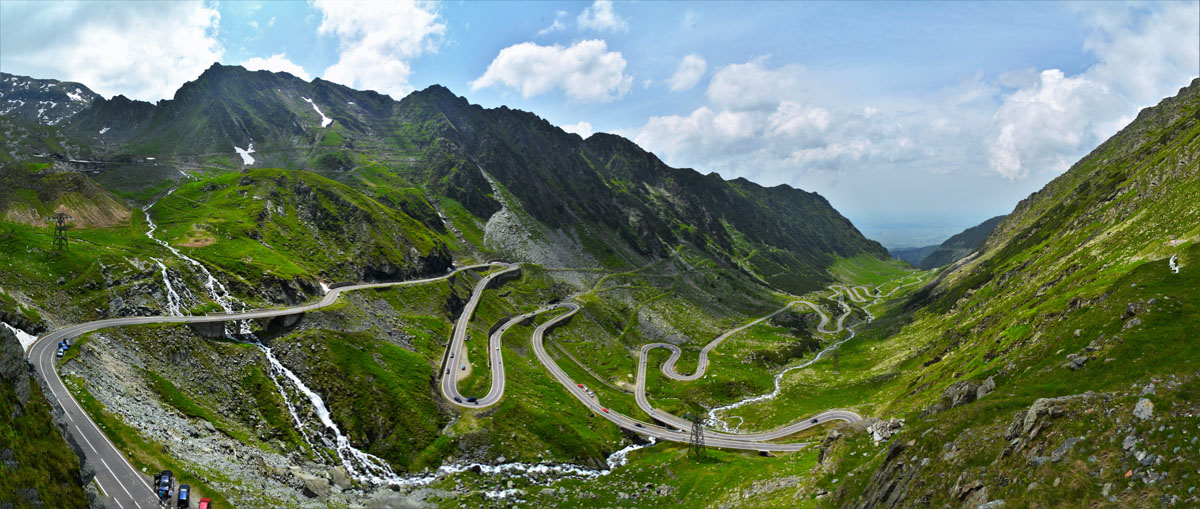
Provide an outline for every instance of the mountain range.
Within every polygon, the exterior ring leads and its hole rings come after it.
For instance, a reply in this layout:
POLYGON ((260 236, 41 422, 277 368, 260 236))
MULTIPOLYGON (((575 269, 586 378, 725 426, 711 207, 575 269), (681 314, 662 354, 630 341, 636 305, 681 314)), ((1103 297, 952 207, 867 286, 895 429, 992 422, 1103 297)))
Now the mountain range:
MULTIPOLYGON (((34 334, 89 320, 132 316, 191 315, 312 303, 338 284, 445 276, 425 284, 348 292, 335 304, 293 320, 256 320, 236 335, 217 327, 159 324, 111 328, 85 335, 56 364, 72 394, 133 463, 148 470, 173 469, 195 489, 227 505, 267 506, 488 504, 501 495, 517 505, 942 507, 1196 505, 1198 382, 1200 303, 1200 78, 1151 108, 1014 209, 933 246, 888 254, 817 194, 669 166, 625 138, 600 132, 583 139, 520 109, 479 107, 437 85, 399 99, 316 80, 215 64, 169 99, 153 103, 98 96, 79 84, 0 74, 0 282, 0 320, 34 334), (817 427, 792 437, 811 446, 779 455, 709 449, 708 459, 689 460, 687 444, 646 444, 635 427, 609 426, 605 412, 661 424, 634 399, 635 388, 664 413, 709 416, 709 426, 763 433, 834 408, 864 416, 862 421, 817 427), (350 445, 397 473, 441 476, 415 489, 370 485, 336 459, 350 445), (502 402, 485 409, 454 406, 437 390, 442 377, 457 369, 462 394, 485 394, 494 379, 493 347, 508 374, 502 402), (647 362, 708 363, 706 375, 685 382, 655 367, 634 378, 651 343, 680 349, 647 362), (580 406, 538 359, 549 356, 604 409, 580 406), (457 267, 501 259, 521 265, 481 291, 487 268, 446 275, 457 267), (529 340, 554 324, 534 315, 566 302, 579 312, 536 345, 529 340), (72 216, 68 247, 54 247, 47 217, 60 211, 72 216), (446 356, 454 322, 475 305, 458 358, 446 356), (532 464, 574 468, 589 474, 493 474, 532 464), (311 431, 330 428, 344 434, 333 447, 311 431)), ((101 500, 69 434, 35 434, 53 426, 53 401, 20 359, 19 339, 0 326, 0 376, 16 389, 0 391, 0 412, 25 439, 0 432, 0 459, 30 466, 0 484, 26 504, 101 500)))

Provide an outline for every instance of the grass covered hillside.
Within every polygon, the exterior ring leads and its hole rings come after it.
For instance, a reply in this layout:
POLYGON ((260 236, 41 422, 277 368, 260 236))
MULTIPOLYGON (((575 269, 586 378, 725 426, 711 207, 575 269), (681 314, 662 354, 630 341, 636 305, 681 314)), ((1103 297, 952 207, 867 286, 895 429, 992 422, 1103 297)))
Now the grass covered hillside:
POLYGON ((429 204, 416 202, 428 223, 422 223, 407 214, 368 197, 350 187, 309 172, 267 169, 225 174, 182 185, 147 209, 161 230, 155 234, 194 257, 231 272, 243 280, 253 282, 264 278, 322 280, 329 282, 395 279, 444 272, 450 265, 450 254, 443 238, 449 235, 429 204))
POLYGON ((49 164, 0 165, 0 214, 5 220, 38 227, 43 226, 57 213, 62 212, 71 216, 71 226, 75 228, 100 228, 128 224, 131 214, 129 208, 121 199, 105 189, 82 173, 49 171, 49 164))
POLYGON ((828 492, 828 505, 883 506, 975 505, 1002 499, 1009 505, 1190 506, 1200 502, 1196 492, 1200 425, 1194 389, 1200 357, 1193 326, 1200 322, 1200 242, 1200 171, 1200 79, 1175 96, 1141 112, 1133 122, 1040 191, 1023 201, 984 242, 980 255, 943 271, 934 283, 914 294, 891 334, 878 339, 871 349, 895 349, 907 369, 880 388, 881 417, 905 417, 904 429, 883 448, 853 429, 826 439, 818 472, 823 478, 813 493, 828 492))

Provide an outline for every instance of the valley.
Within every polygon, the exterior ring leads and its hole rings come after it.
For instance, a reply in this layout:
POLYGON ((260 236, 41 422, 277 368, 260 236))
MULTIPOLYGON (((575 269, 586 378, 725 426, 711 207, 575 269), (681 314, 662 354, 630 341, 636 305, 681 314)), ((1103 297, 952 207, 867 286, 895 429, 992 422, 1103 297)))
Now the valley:
MULTIPOLYGON (((215 64, 169 99, 153 103, 89 95, 50 120, 28 109, 5 111, 0 198, 0 298, 5 380, 39 391, 5 393, 5 408, 28 408, 37 425, 61 431, 36 445, 52 453, 55 477, 81 505, 157 507, 150 476, 165 469, 220 507, 499 506, 868 507, 1039 505, 1180 506, 1196 501, 1197 435, 1195 326, 1200 228, 1200 80, 1149 109, 1014 210, 946 241, 912 263, 894 259, 817 193, 671 167, 621 135, 568 133, 530 112, 477 106, 437 85, 395 99, 322 80, 215 64), (47 217, 70 215, 66 247, 57 247, 47 217)), ((3 75, 42 90, 78 85, 3 75)))

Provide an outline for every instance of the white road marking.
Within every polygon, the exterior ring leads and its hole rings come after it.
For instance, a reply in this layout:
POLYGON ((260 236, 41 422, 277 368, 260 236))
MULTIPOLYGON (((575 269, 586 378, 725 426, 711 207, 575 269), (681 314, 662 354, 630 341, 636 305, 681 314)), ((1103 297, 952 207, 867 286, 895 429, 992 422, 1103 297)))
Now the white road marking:
MULTIPOLYGON (((126 494, 132 501, 134 498, 125 487, 123 483, 114 475, 118 485, 126 494)), ((101 463, 104 464, 105 468, 110 472, 114 472, 104 459, 100 458, 101 463)))
POLYGON ((74 425, 77 432, 83 439, 92 450, 93 452, 98 453, 98 452, 87 437, 82 432, 77 425, 74 425))

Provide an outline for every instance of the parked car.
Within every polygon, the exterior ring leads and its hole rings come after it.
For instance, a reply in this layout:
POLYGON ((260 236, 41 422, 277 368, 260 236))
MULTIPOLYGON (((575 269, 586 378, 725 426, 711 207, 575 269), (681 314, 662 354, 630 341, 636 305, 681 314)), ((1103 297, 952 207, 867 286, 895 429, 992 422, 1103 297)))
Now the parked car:
POLYGON ((584 388, 584 385, 582 383, 578 383, 577 386, 580 388, 584 388))
POLYGON ((65 349, 63 348, 59 348, 56 353, 56 356, 62 358, 65 352, 65 349))
POLYGON ((179 488, 177 499, 177 508, 182 509, 190 509, 190 486, 186 484, 181 484, 179 488))
POLYGON ((462 365, 461 368, 462 371, 465 371, 466 370, 466 366, 464 365, 462 365))
POLYGON ((199 501, 198 509, 211 509, 211 500, 207 498, 204 498, 199 501))
POLYGON ((170 470, 165 470, 155 476, 155 491, 160 501, 169 501, 173 484, 173 474, 170 470))

